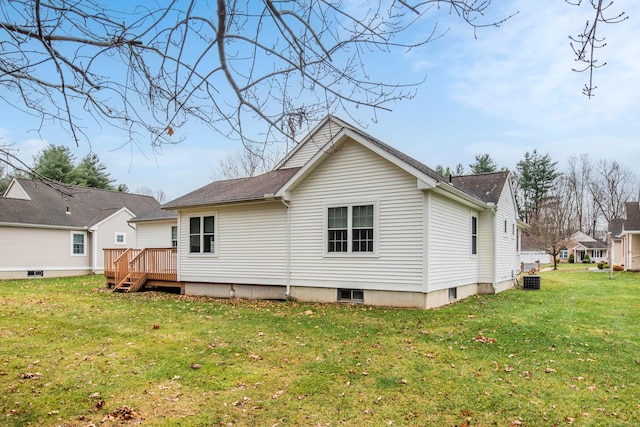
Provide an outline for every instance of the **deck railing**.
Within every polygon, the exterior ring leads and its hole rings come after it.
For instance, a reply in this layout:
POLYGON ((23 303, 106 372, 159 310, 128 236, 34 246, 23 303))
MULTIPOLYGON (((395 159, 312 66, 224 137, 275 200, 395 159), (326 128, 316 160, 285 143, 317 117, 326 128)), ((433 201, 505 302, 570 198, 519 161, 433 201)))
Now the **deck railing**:
POLYGON ((176 248, 157 248, 135 249, 128 248, 126 249, 104 249, 105 264, 104 265, 105 276, 108 282, 116 285, 122 281, 128 276, 134 276, 146 274, 148 280, 177 281, 177 252, 176 248))

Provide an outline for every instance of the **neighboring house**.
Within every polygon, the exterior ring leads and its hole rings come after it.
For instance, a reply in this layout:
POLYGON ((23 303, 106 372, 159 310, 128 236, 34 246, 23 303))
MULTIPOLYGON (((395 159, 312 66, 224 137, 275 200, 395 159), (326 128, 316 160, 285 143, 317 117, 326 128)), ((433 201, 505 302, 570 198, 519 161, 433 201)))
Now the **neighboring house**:
POLYGON ((568 262, 569 257, 573 254, 575 263, 581 263, 588 255, 590 262, 595 262, 608 261, 608 249, 606 244, 591 237, 582 232, 578 231, 571 236, 565 243, 565 247, 560 251, 559 258, 561 262, 568 262))
POLYGON ((521 263, 526 264, 536 264, 540 263, 542 265, 549 264, 553 264, 553 257, 544 250, 537 245, 532 238, 525 233, 523 233, 521 242, 520 253, 520 259, 521 263))
POLYGON ((152 197, 97 189, 48 183, 16 177, 10 184, 0 202, 0 278, 52 277, 102 273, 104 266, 103 248, 126 247, 136 241, 135 228, 127 222, 137 215, 158 207, 159 203, 152 197))
MULTIPOLYGON (((620 255, 619 259, 617 255, 618 247, 614 245, 614 258, 622 262, 614 261, 624 266, 625 270, 632 271, 640 271, 640 202, 625 202, 625 215, 621 222, 621 227, 617 235, 613 235, 614 239, 619 239, 620 243, 619 249, 620 255)), ((609 226, 615 228, 615 223, 609 226)))
POLYGON ((178 241, 177 276, 186 294, 231 297, 294 299, 319 302, 361 302, 372 305, 430 308, 438 306, 478 293, 496 293, 512 287, 512 277, 519 272, 518 238, 521 231, 509 172, 445 178, 426 166, 337 118, 329 116, 290 152, 275 170, 256 177, 215 182, 169 202, 162 208, 177 212, 178 241))

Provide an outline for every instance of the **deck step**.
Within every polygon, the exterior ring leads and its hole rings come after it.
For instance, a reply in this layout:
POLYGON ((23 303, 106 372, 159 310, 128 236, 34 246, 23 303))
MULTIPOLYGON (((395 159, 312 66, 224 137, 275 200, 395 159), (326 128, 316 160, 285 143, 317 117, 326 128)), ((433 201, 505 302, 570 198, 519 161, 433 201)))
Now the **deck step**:
POLYGON ((112 292, 137 292, 143 287, 147 280, 147 273, 142 273, 135 276, 128 275, 119 283, 112 289, 112 292))

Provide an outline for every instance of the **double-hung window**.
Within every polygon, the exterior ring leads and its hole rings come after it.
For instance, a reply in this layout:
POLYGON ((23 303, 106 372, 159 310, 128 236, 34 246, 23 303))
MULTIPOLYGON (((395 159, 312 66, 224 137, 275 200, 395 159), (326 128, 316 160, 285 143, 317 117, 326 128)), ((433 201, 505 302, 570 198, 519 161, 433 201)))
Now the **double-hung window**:
POLYGON ((178 237, 177 226, 172 226, 171 229, 171 246, 175 248, 177 247, 178 243, 178 237))
POLYGON ((71 256, 86 256, 86 233, 82 232, 71 232, 71 256))
POLYGON ((190 253, 215 253, 215 216, 203 216, 201 217, 191 217, 189 220, 190 246, 190 253))
POLYGON ((375 205, 371 204, 363 204, 361 205, 350 205, 331 207, 327 207, 327 240, 326 249, 327 253, 375 253, 375 220, 375 205))

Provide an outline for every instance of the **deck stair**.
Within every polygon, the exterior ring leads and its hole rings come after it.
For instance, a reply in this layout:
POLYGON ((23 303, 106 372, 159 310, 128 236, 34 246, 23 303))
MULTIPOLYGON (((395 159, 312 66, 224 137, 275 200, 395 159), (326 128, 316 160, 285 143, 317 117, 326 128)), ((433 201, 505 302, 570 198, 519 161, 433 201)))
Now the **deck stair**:
POLYGON ((146 282, 148 278, 146 273, 130 273, 122 280, 111 290, 114 292, 138 292, 143 287, 146 282))

